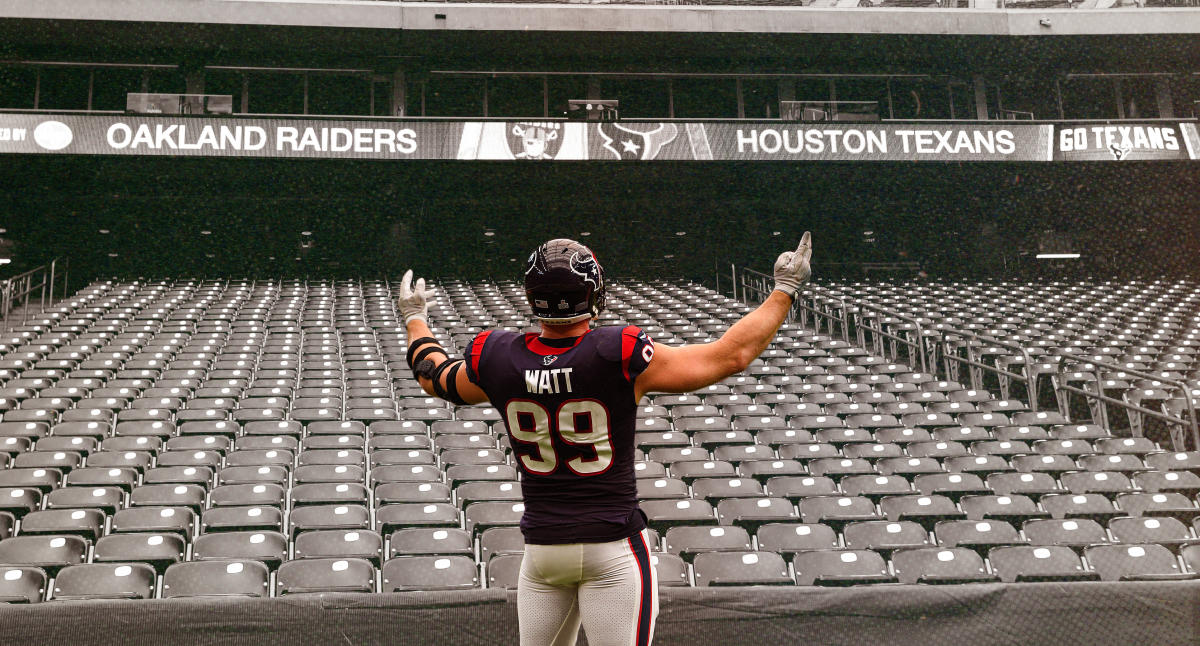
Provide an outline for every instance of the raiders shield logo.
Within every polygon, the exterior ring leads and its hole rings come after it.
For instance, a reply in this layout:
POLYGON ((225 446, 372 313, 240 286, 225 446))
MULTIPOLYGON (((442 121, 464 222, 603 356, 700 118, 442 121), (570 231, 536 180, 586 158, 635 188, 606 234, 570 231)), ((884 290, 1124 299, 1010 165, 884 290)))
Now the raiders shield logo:
POLYGON ((507 125, 507 141, 509 149, 516 159, 533 160, 548 160, 556 157, 562 145, 563 134, 563 124, 552 122, 518 122, 507 125))
POLYGON ((596 126, 602 142, 602 149, 617 160, 650 160, 655 159, 663 147, 672 142, 678 134, 677 125, 670 123, 601 123, 596 126))

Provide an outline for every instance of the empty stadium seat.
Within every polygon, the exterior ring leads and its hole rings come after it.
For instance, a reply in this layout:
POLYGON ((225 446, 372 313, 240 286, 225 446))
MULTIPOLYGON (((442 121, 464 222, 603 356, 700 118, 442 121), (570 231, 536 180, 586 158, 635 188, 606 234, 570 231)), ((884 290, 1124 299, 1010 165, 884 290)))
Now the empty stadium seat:
POLYGON ((1078 554, 1067 546, 1002 546, 992 550, 988 555, 993 571, 1005 582, 1079 581, 1084 580, 1099 580, 1099 574, 1085 569, 1078 554))
POLYGON ((143 562, 153 567, 161 574, 167 567, 184 560, 186 547, 185 538, 173 533, 123 533, 103 536, 96 542, 93 552, 93 563, 104 563, 143 562))
POLYGON ((168 567, 163 577, 162 592, 164 598, 203 596, 243 596, 262 597, 269 596, 268 579, 268 569, 263 563, 256 561, 215 560, 177 563, 168 567))
POLYGON ((1092 568, 1106 581, 1131 580, 1167 580, 1196 578, 1200 575, 1184 572, 1180 567, 1174 555, 1164 546, 1153 544, 1140 545, 1091 545, 1084 549, 1084 557, 1092 568))
POLYGON ((524 552, 524 538, 519 528, 515 527, 495 527, 486 530, 479 536, 480 556, 480 561, 486 564, 495 556, 506 554, 519 554, 524 552))
POLYGON ((270 531, 234 531, 203 534, 196 538, 192 550, 192 559, 197 561, 212 560, 254 560, 262 563, 272 570, 277 569, 288 556, 288 540, 282 533, 270 531))
POLYGON ((887 564, 882 556, 876 552, 865 550, 846 550, 835 549, 803 551, 795 554, 793 563, 798 585, 839 586, 879 583, 894 583, 898 580, 889 571, 887 564))
POLYGON ((17 536, 0 541, 0 563, 16 565, 27 565, 39 567, 52 576, 64 567, 84 563, 87 557, 87 542, 79 536, 65 535, 35 535, 31 536, 17 536))
POLYGON ((367 530, 320 530, 301 533, 293 543, 293 558, 349 558, 366 560, 378 568, 383 556, 383 540, 378 533, 367 530))
POLYGON ((408 556, 387 560, 382 571, 382 579, 383 591, 446 590, 470 589, 479 587, 479 572, 472 557, 460 555, 441 555, 437 556, 408 556))
MULTIPOLYGON (((471 534, 463 530, 455 528, 407 528, 392 533, 389 538, 389 557, 428 555, 464 555, 473 556, 474 548, 471 534)), ((496 527, 483 532, 485 538, 491 531, 494 542, 498 532, 508 528, 496 527)), ((492 543, 488 543, 494 553, 497 548, 492 543)), ((485 562, 488 556, 484 556, 485 562)))
POLYGON ((678 556, 690 563, 699 553, 722 551, 751 551, 751 539, 746 530, 740 527, 712 526, 680 526, 668 529, 664 537, 664 550, 678 556))
POLYGON ((988 571, 982 557, 974 551, 962 547, 956 548, 931 547, 900 550, 893 554, 892 561, 897 578, 902 583, 964 583, 989 582, 998 580, 996 576, 988 571))
POLYGON ((55 578, 53 594, 53 599, 64 600, 93 599, 148 599, 154 596, 156 584, 155 570, 148 565, 141 563, 104 563, 74 565, 63 569, 55 578))
POLYGON ((651 562, 655 570, 659 587, 685 587, 690 585, 687 565, 680 557, 670 554, 651 552, 651 562))
POLYGON ((787 566, 781 555, 770 552, 760 552, 743 551, 739 552, 704 552, 696 554, 693 567, 697 587, 733 585, 790 585, 794 583, 788 572, 787 566))
POLYGON ((513 590, 517 589, 523 554, 508 553, 495 556, 486 563, 487 588, 499 588, 513 590))
POLYGON ((39 567, 12 565, 0 565, 0 603, 37 603, 44 600, 46 594, 47 578, 46 572, 39 567))
POLYGON ((279 566, 276 581, 276 591, 277 595, 326 592, 361 592, 366 593, 375 591, 375 570, 369 561, 357 558, 315 558, 289 561, 279 566))

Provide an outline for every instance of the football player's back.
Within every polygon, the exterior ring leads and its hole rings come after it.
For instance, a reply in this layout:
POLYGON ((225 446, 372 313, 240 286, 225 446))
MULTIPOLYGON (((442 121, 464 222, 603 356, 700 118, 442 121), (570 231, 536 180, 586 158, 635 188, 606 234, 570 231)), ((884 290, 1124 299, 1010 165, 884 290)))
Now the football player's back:
POLYGON ((617 540, 643 529, 644 521, 637 510, 636 483, 633 467, 636 412, 634 382, 653 356, 653 342, 637 326, 596 328, 576 337, 550 338, 499 331, 483 332, 474 339, 466 351, 468 376, 486 392, 489 400, 501 413, 522 478, 526 510, 521 524, 527 540, 548 543, 617 540))

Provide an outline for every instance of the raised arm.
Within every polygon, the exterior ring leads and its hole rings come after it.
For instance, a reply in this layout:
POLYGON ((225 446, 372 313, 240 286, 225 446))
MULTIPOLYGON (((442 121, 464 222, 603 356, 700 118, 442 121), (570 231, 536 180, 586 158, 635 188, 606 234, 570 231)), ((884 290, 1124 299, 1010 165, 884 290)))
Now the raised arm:
POLYGON ((429 395, 436 396, 456 404, 484 403, 489 400, 481 388, 469 380, 463 359, 450 360, 448 354, 432 335, 427 319, 428 299, 434 293, 425 289, 424 279, 418 279, 414 288, 412 283, 413 271, 407 270, 401 282, 398 308, 405 321, 409 347, 408 361, 423 390, 429 395))
POLYGON ((753 360, 763 352, 786 317, 801 285, 810 278, 811 236, 806 231, 795 252, 785 252, 779 256, 774 266, 775 288, 764 303, 731 326, 717 341, 680 347, 656 346, 653 357, 645 370, 635 381, 635 396, 638 401, 648 392, 686 392, 705 387, 746 369, 753 360))

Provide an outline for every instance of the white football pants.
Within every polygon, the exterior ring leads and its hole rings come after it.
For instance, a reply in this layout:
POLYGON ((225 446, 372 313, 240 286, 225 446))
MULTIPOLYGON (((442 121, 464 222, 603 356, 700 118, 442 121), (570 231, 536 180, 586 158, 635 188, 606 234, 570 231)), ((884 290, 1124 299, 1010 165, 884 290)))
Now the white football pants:
POLYGON ((557 545, 526 545, 518 585, 518 609, 521 646, 571 646, 575 645, 581 622, 590 646, 650 646, 659 606, 657 577, 650 560, 647 532, 643 531, 627 539, 604 543, 581 543, 557 545))

